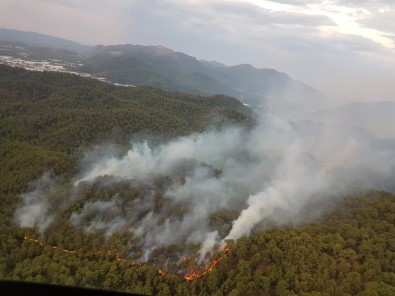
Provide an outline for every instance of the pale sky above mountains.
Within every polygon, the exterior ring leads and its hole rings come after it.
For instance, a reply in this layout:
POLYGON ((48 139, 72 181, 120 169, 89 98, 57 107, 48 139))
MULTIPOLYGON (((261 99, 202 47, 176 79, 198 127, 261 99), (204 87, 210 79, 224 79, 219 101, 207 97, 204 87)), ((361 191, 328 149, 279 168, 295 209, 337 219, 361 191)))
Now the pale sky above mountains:
POLYGON ((30 31, 61 37, 85 44, 115 44, 126 43, 146 45, 163 45, 176 51, 180 51, 200 59, 215 60, 230 65, 248 63, 260 68, 272 68, 288 74, 293 78, 305 82, 342 101, 363 100, 395 100, 395 0, 284 0, 280 1, 248 0, 108 0, 0 0, 0 27, 30 31))

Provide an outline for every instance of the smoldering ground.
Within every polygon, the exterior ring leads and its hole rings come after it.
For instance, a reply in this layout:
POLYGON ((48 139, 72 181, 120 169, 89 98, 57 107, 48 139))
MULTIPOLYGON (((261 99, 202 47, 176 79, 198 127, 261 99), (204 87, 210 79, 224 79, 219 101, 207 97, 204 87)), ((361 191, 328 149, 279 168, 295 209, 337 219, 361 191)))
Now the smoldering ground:
MULTIPOLYGON (((89 231, 103 230, 108 238, 115 233, 123 233, 133 238, 143 252, 140 260, 148 260, 154 249, 182 243, 200 244, 198 261, 202 262, 217 248, 225 244, 226 239, 236 239, 250 234, 259 226, 279 226, 290 223, 297 224, 308 222, 317 217, 342 196, 371 189, 394 190, 395 164, 395 143, 393 139, 383 139, 354 126, 338 125, 333 121, 329 124, 318 119, 309 121, 302 116, 290 118, 282 116, 280 112, 272 113, 265 110, 254 127, 249 129, 233 126, 179 138, 153 147, 146 142, 133 143, 129 151, 119 157, 114 154, 99 158, 95 157, 95 149, 86 155, 86 168, 76 177, 69 194, 61 207, 43 191, 41 185, 21 196, 23 203, 15 213, 15 221, 21 226, 38 228, 42 233, 51 222, 60 217, 66 218, 76 227, 89 231), (110 186, 123 183, 140 185, 137 195, 113 192, 95 200, 83 198, 80 192, 84 186, 110 186), (233 221, 229 221, 225 232, 211 225, 212 217, 219 212, 233 213, 233 221), (56 214, 63 209, 69 208, 77 199, 82 205, 67 216, 56 214)), ((47 178, 42 178, 37 184, 48 182, 50 189, 55 185, 47 178)))

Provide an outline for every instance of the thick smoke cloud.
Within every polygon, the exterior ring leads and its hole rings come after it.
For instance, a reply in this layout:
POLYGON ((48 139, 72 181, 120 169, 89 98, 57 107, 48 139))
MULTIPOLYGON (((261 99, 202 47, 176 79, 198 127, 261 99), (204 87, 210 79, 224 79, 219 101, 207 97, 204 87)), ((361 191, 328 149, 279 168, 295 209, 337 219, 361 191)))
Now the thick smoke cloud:
MULTIPOLYGON (((301 116, 283 117, 277 108, 276 113, 266 112, 260 116, 255 127, 248 129, 234 126, 219 130, 213 130, 176 139, 152 148, 147 142, 133 143, 132 148, 122 156, 109 156, 93 162, 76 179, 73 187, 78 188, 81 184, 93 182, 102 176, 112 176, 113 180, 129 180, 152 185, 145 193, 132 201, 123 198, 116 194, 105 201, 89 201, 79 210, 72 213, 70 217, 71 224, 89 231, 104 230, 107 237, 120 231, 140 240, 143 252, 142 260, 148 260, 155 248, 182 243, 200 244, 199 262, 203 261, 218 247, 225 244, 226 239, 235 239, 249 235, 257 228, 279 226, 289 223, 297 224, 309 221, 318 216, 330 205, 334 204, 342 196, 371 189, 395 190, 392 182, 395 175, 395 142, 391 139, 380 139, 357 127, 339 126, 333 121, 329 124, 318 119, 308 120, 301 116), (211 217, 222 210, 235 213, 234 220, 225 234, 213 228, 210 222, 211 217), (158 200, 154 183, 158 176, 172 178, 171 182, 162 188, 163 192, 161 207, 157 207, 158 200)), ((57 206, 47 203, 40 184, 37 190, 22 196, 24 203, 15 213, 16 222, 22 226, 38 226, 42 232, 52 219, 48 212, 57 206)), ((89 159, 96 160, 91 154, 89 159)))

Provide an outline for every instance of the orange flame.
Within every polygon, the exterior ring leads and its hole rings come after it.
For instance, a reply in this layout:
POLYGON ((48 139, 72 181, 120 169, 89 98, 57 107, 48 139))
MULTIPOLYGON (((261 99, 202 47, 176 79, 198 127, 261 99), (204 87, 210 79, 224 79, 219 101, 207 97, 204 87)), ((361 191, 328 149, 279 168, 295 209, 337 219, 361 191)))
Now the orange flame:
POLYGON ((223 259, 226 257, 229 251, 228 247, 223 250, 223 254, 218 257, 210 262, 208 264, 204 270, 196 270, 191 272, 184 276, 184 279, 190 281, 194 280, 203 276, 208 273, 212 271, 215 266, 223 259))
POLYGON ((45 245, 44 244, 44 242, 37 239, 30 238, 30 237, 25 234, 24 236, 24 240, 26 240, 32 242, 33 242, 40 245, 41 246, 45 245))
MULTIPOLYGON (((225 258, 230 250, 228 248, 224 248, 221 255, 208 263, 204 270, 199 270, 197 269, 185 275, 184 278, 186 280, 191 281, 201 277, 213 270, 213 269, 221 260, 225 258)), ((83 254, 83 253, 76 250, 62 249, 63 252, 67 254, 82 254, 86 256, 99 256, 105 254, 112 256, 119 262, 128 262, 131 266, 135 266, 139 267, 143 265, 143 263, 138 263, 133 261, 126 258, 121 257, 118 253, 115 253, 110 250, 99 250, 94 252, 88 253, 83 254)), ((53 250, 61 249, 59 246, 51 246, 40 240, 32 238, 25 234, 24 236, 24 240, 37 244, 41 246, 47 246, 53 250)), ((166 272, 159 269, 158 272, 161 277, 166 277, 166 272)), ((183 257, 182 262, 190 258, 188 257, 183 257)))
MULTIPOLYGON (((98 256, 106 254, 110 256, 113 256, 119 262, 128 262, 131 266, 135 266, 139 267, 143 265, 143 263, 137 263, 133 261, 126 258, 121 257, 118 253, 115 253, 110 250, 100 250, 93 252, 84 254, 86 256, 98 256)), ((25 234, 24 236, 24 240, 37 244, 41 246, 45 246, 45 245, 54 250, 60 249, 60 247, 58 246, 51 246, 45 243, 45 242, 38 239, 35 239, 25 234)), ((82 252, 78 252, 77 250, 62 249, 63 252, 67 254, 83 254, 82 252)))

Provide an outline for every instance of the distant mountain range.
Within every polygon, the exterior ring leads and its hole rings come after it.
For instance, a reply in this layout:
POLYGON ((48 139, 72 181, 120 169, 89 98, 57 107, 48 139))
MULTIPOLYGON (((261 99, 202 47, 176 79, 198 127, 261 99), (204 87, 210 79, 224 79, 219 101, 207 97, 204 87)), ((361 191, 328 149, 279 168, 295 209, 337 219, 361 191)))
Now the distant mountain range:
POLYGON ((85 46, 75 42, 61 38, 55 37, 34 32, 28 32, 16 30, 0 28, 0 41, 5 41, 19 43, 23 43, 27 45, 41 47, 48 47, 76 51, 81 52, 89 49, 89 46, 85 46))
POLYGON ((4 54, 4 47, 8 50, 8 55, 17 53, 25 58, 48 59, 55 59, 70 62, 77 62, 78 66, 68 67, 72 71, 88 73, 115 83, 138 85, 148 85, 168 90, 193 93, 205 95, 222 94, 234 97, 253 107, 296 108, 307 112, 316 110, 325 98, 323 94, 307 85, 292 79, 287 75, 272 69, 259 69, 247 64, 243 64, 229 67, 217 62, 200 61, 193 57, 161 46, 121 45, 98 46, 90 47, 60 38, 29 32, 23 32, 15 30, 0 29, 0 55, 4 54))

